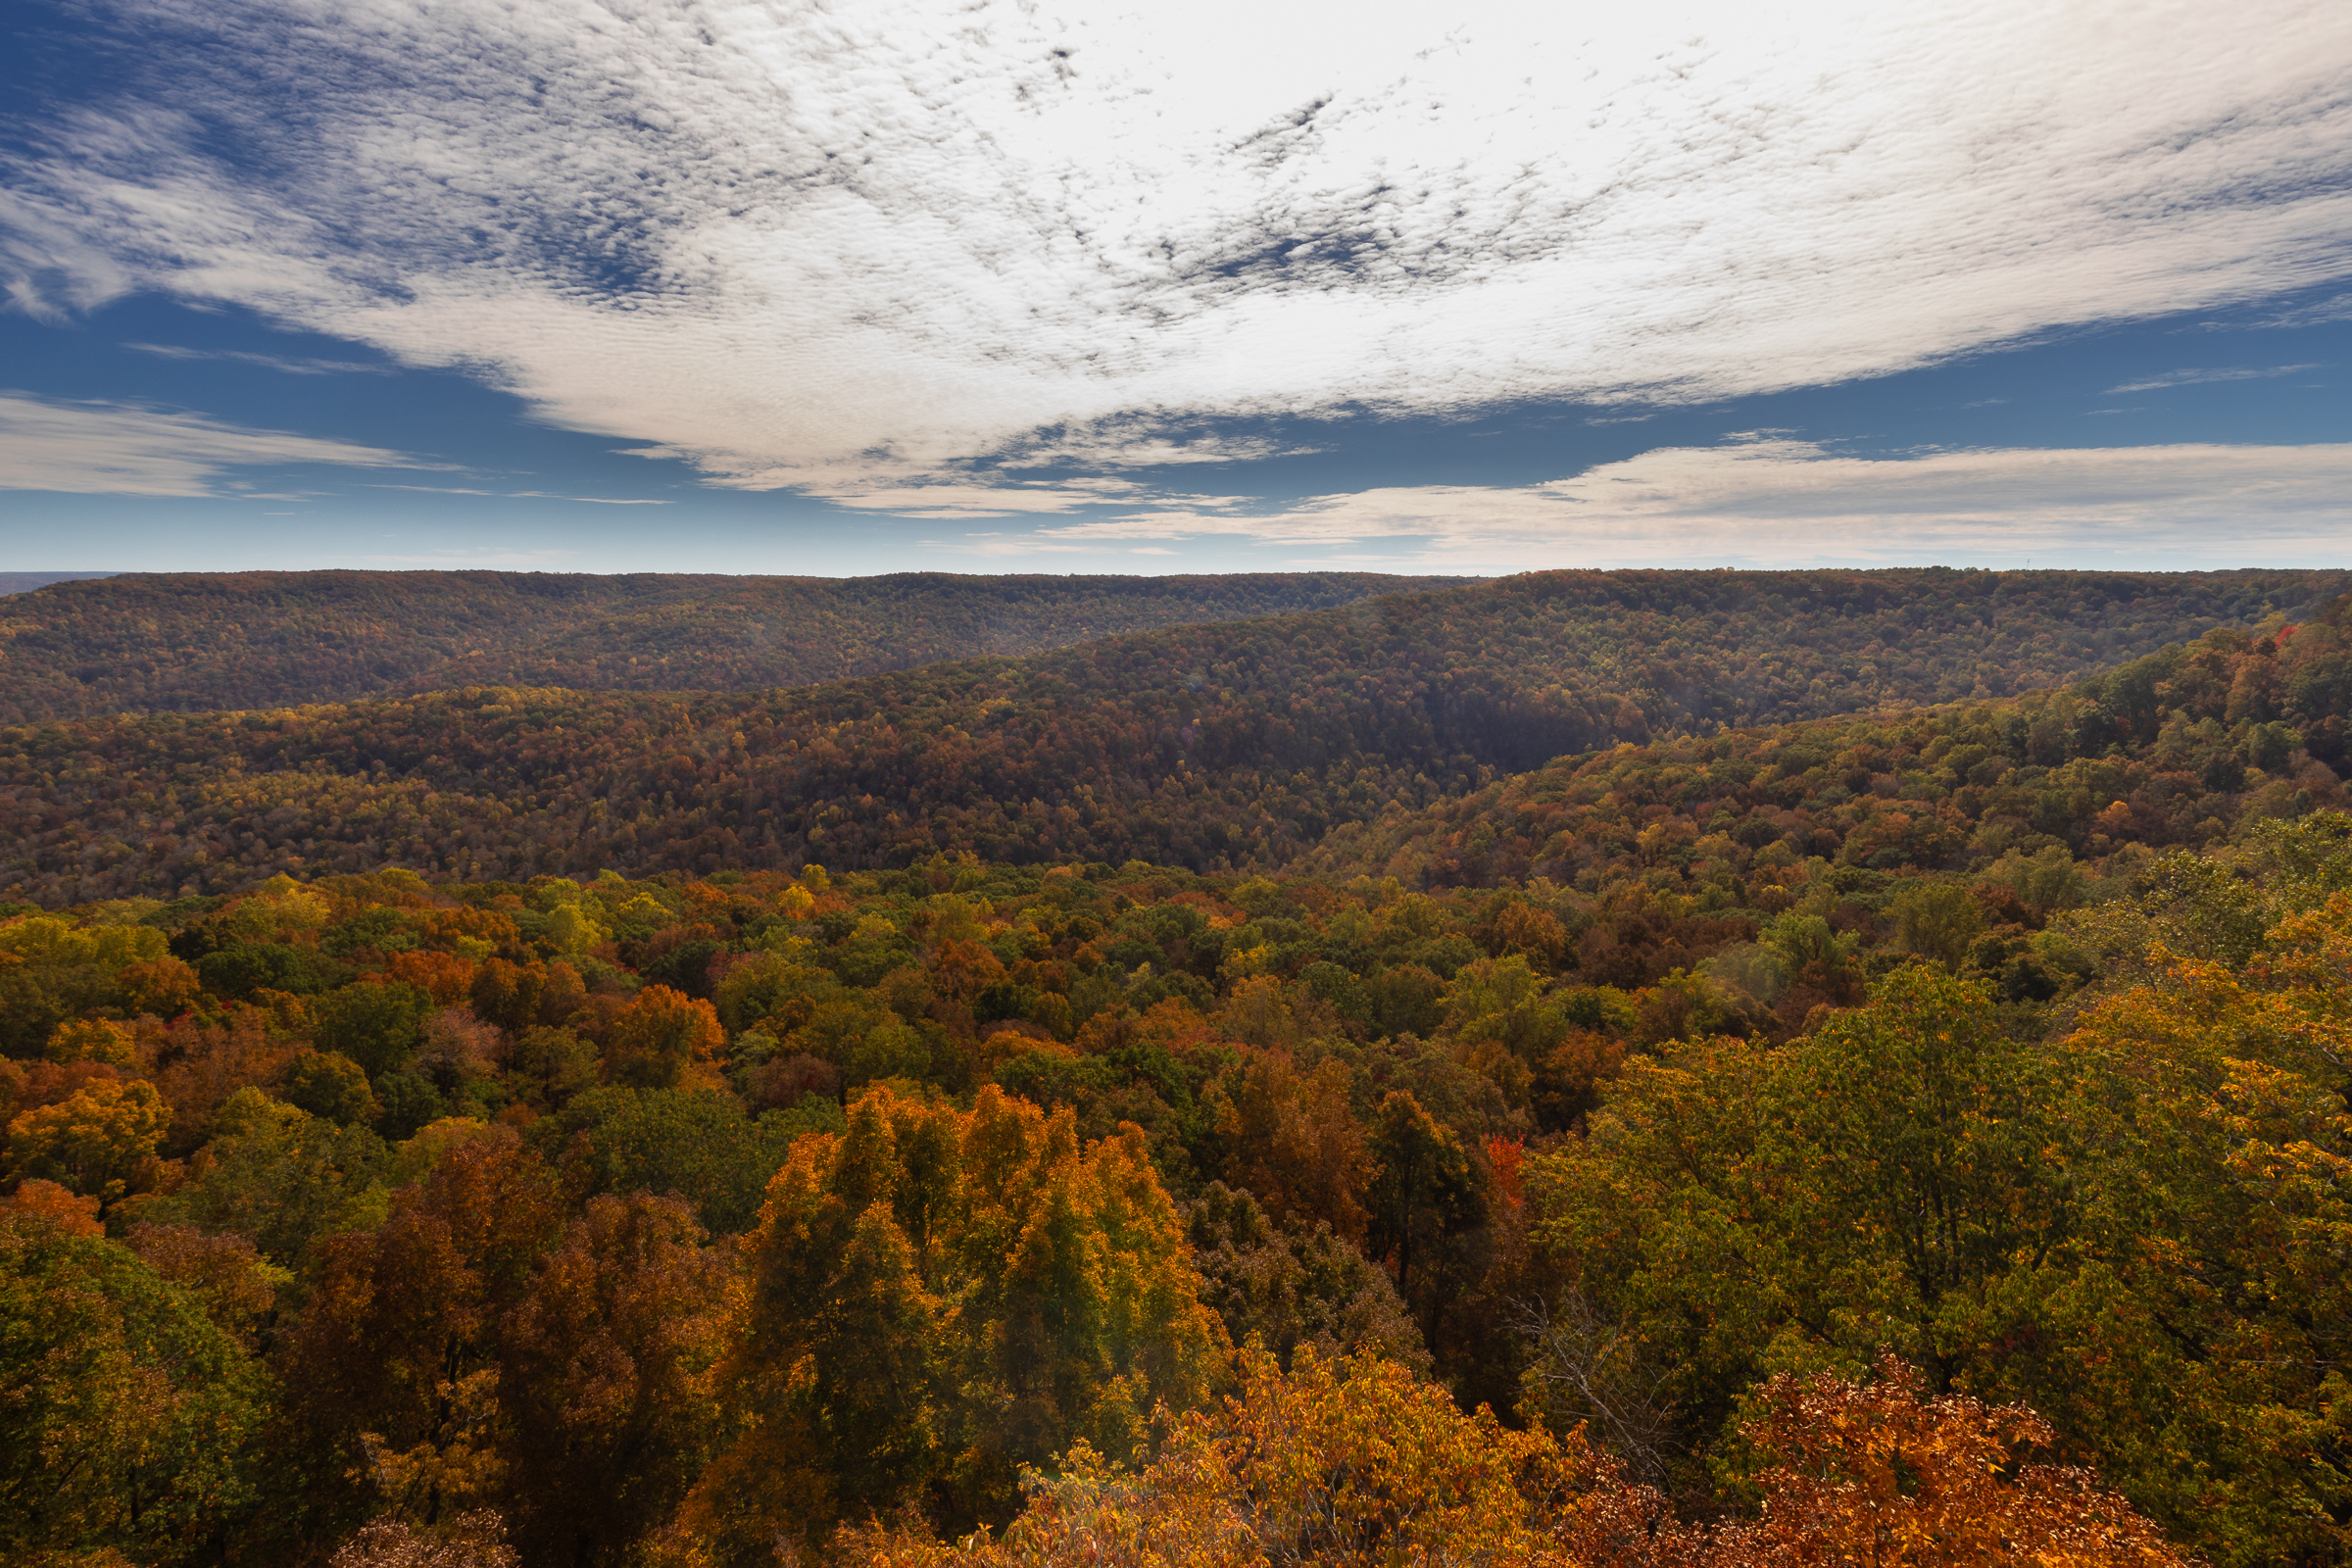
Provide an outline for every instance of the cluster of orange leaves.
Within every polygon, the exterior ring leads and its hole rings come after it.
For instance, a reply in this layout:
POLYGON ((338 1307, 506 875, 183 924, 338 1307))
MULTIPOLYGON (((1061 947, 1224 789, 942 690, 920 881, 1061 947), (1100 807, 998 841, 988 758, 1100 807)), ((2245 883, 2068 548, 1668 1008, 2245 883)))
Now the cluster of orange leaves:
POLYGON ((1916 1371, 1886 1356, 1870 1384, 1782 1375, 1763 1387, 1746 1438, 1774 1462, 1759 1477, 1765 1500, 1756 1520, 1707 1526, 1680 1522, 1656 1492, 1635 1485, 1581 1434, 1507 1430, 1486 1409, 1465 1417, 1443 1390, 1376 1357, 1322 1359, 1303 1348, 1287 1377, 1269 1354, 1244 1351, 1240 1392, 1176 1423, 1158 1460, 1135 1474, 1079 1447, 1055 1478, 1031 1477, 1028 1508, 1006 1531, 943 1544, 914 1522, 846 1532, 841 1560, 864 1568, 1246 1568, 1303 1563, 1363 1565, 1521 1564, 1534 1568, 1828 1568, 1861 1564, 1954 1568, 2180 1568, 2184 1561, 2122 1499, 2100 1492, 2087 1472, 2031 1462, 2053 1435, 2032 1412, 1954 1396, 1928 1397, 1916 1371))

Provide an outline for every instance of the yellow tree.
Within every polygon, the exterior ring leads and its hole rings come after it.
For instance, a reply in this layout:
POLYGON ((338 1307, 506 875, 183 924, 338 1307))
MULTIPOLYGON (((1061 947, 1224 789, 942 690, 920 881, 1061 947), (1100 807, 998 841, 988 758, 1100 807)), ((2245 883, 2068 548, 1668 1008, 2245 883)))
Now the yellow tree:
POLYGON ((171 1125, 172 1113, 154 1085, 144 1080, 92 1079, 63 1102, 23 1112, 9 1124, 9 1160, 18 1175, 57 1178, 77 1192, 111 1204, 123 1198, 171 1125))
POLYGON ((720 1560, 757 1560, 778 1534, 821 1533, 843 1514, 919 1499, 951 1523, 1009 1514, 1020 1466, 1044 1462, 1082 1438, 1122 1455, 1133 1451, 1156 1403, 1182 1408, 1203 1397, 1220 1358, 1222 1328, 1202 1305, 1180 1221, 1151 1163, 1140 1128, 1083 1147, 1067 1110, 1053 1115, 986 1087, 971 1111, 919 1102, 877 1084, 855 1102, 844 1134, 802 1138, 769 1188, 760 1226, 746 1243, 749 1277, 722 1383, 738 1437, 698 1487, 686 1518, 720 1560))
POLYGON ((1746 1437, 1774 1461, 1763 1474, 1761 1518, 1709 1528, 1679 1522, 1654 1491, 1633 1485, 1581 1435, 1504 1429, 1486 1408, 1464 1415, 1442 1389, 1375 1356, 1327 1361, 1305 1348, 1287 1377, 1270 1355, 1251 1347, 1241 1355, 1241 1389, 1218 1406, 1180 1419, 1152 1463, 1135 1475, 1079 1446, 1054 1475, 1032 1474, 1028 1509, 998 1538, 982 1533, 952 1545, 906 1524, 849 1531, 839 1560, 858 1568, 1255 1568, 1277 1563, 1387 1568, 1391 1564, 1628 1568, 2186 1568, 2149 1523, 2081 1471, 2032 1464, 2027 1455, 2050 1434, 2031 1412, 1959 1398, 1923 1399, 1915 1372, 1887 1359, 1875 1385, 1781 1377, 1764 1390, 1746 1437))
POLYGON ((2352 1290, 2342 1260, 2352 1226, 2352 894, 2338 893, 2311 907, 2276 918, 2244 963, 2176 957, 2158 943, 2146 957, 2151 978, 2094 1005, 2067 1044, 2084 1088, 2074 1108, 2086 1153, 2078 1176, 2084 1217, 2070 1276, 2042 1298, 2048 1371, 2027 1360, 1994 1386, 2040 1401, 2063 1430, 2084 1433, 2109 1474, 2158 1516, 2194 1530, 2217 1559, 2254 1563, 2293 1550, 2315 1559, 2352 1549, 2352 1460, 2340 1415, 2352 1329, 2352 1290))

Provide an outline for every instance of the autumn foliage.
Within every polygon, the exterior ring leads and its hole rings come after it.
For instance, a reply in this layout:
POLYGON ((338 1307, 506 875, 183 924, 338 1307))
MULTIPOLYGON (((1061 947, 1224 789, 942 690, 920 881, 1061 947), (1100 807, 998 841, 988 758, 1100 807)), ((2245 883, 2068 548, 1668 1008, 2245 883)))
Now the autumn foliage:
MULTIPOLYGON (((1857 713, 1906 650, 1884 640, 1867 674, 1807 628, 1740 677, 1792 715, 1820 683, 1844 709, 1786 726, 1690 733, 1729 692, 1667 677, 1761 625, 1790 582, 1727 576, 1721 584, 1565 577, 1388 601, 1343 617, 1156 632, 1015 670, 1003 662, 816 697, 628 700, 649 726, 554 738, 573 697, 420 699, 410 763, 368 719, 125 719, 14 737, 33 857, 135 824, 134 773, 276 800, 269 832, 204 814, 205 871, 161 838, 24 882, 57 906, 0 906, 0 1558, 53 1564, 735 1568, 785 1563, 1511 1562, 1659 1568, 1866 1563, 2309 1567, 2352 1562, 2344 1426, 2352 818, 2339 811, 2345 610, 2170 649, 2055 694, 1857 713), (1680 604, 1699 629, 1589 686, 1532 697, 1463 671, 1543 668, 1547 639, 1659 621, 1680 604), (1438 800, 1513 747, 1644 717, 1677 734, 1572 759, 1418 812, 1362 760, 1396 746, 1438 800), (823 807, 784 824, 740 765, 786 744, 823 807), (470 770, 466 807, 408 818, 396 766, 470 770), (1418 637, 1437 653, 1409 704, 1380 650, 1418 637), (1091 858, 1107 845, 1179 849, 1187 865, 1091 858), (1234 759, 1317 755, 1271 785, 1234 759), (858 755, 870 724, 900 724, 889 758, 858 755), (808 863, 822 841, 851 847, 849 871, 808 863), (1495 637, 1521 663, 1451 655, 1495 637)), ((1923 615, 1954 639, 1987 573, 1838 585, 1873 626, 1923 615)), ((2019 680, 2090 645, 2056 639, 2004 654, 2019 680)), ((2106 600, 2126 630, 2169 625, 2161 596, 2106 600)))
MULTIPOLYGON (((2186 643, 2212 627, 2345 592, 2342 572, 2128 574, 1910 571, 1803 573, 1548 572, 1290 614, 1144 630, 1017 660, 980 658, 782 690, 758 690, 680 644, 667 679, 632 664, 596 678, 524 661, 452 662, 420 694, 353 701, 370 682, 267 679, 231 712, 131 712, 45 721, 35 707, 0 735, 0 889, 48 902, 228 892, 274 872, 363 872, 390 860, 455 878, 770 869, 901 867, 945 851, 1021 864, 1144 859, 1204 871, 1277 868, 1356 825, 1382 850, 1339 839, 1354 869, 1384 871, 1397 815, 1454 815, 1509 775, 1562 759, 1744 729, 1743 751, 1783 727, 1957 702, 2019 729, 2008 767, 2050 767, 2161 738, 2151 717, 2175 672, 2130 664, 2126 689, 2038 701, 2025 713, 2010 701, 2186 643)), ((2222 665, 2212 703, 2198 691, 2182 741, 2194 767, 2196 815, 2173 821, 2175 785, 2055 797, 2069 841, 2174 842, 2216 812, 2226 828, 2248 766, 2270 775, 2299 748, 2330 763, 2344 754, 2309 701, 2340 658, 2325 624, 2310 651, 2251 638, 2179 657, 2222 665)), ((1436 868, 1444 880, 1550 875, 1545 833, 1493 860, 1474 829, 1436 868)), ((1852 858, 1897 851, 1926 865, 1949 856, 1944 812, 1890 811, 1852 858)), ((1834 783, 1858 797, 1915 767, 1841 766, 1834 783)), ((136 590, 123 578, 30 596, 96 599, 136 590)), ((1641 848, 1655 856, 1679 849, 1671 829, 1641 848)), ((60 691, 53 712, 85 712, 85 701, 60 691)))
POLYGON ((1521 1564, 1534 1568, 1746 1568, 1865 1563, 1915 1568, 2182 1568, 2184 1560, 2123 1499, 2100 1492, 2086 1474, 2033 1461, 2051 1434, 2032 1413, 1958 1397, 1925 1398, 1915 1370, 1886 1356, 1870 1384, 1782 1376, 1763 1387, 1745 1436, 1774 1462, 1760 1474, 1759 1519, 1715 1527, 1686 1522, 1581 1436, 1503 1428, 1486 1409, 1466 1416, 1442 1393, 1389 1361, 1302 1356, 1287 1376, 1264 1352, 1244 1350, 1237 1393, 1180 1421, 1152 1463, 1135 1472, 1076 1449, 1054 1475, 1032 1474, 1028 1508, 1007 1530, 948 1544, 924 1532, 871 1526, 850 1536, 840 1556, 864 1568, 974 1568, 1314 1563, 1375 1568, 1394 1562, 1521 1564))

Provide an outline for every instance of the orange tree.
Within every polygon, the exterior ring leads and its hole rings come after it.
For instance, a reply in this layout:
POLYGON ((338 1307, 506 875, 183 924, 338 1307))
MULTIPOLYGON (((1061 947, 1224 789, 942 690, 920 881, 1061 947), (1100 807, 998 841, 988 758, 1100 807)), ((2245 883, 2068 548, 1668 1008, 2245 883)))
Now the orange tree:
POLYGON ((1761 1568, 1778 1564, 1962 1568, 2183 1568, 2153 1527, 2085 1473, 2032 1462, 2049 1433, 2029 1410, 1924 1396, 1912 1369, 1886 1357, 1873 1384, 1782 1376, 1764 1388, 1744 1436, 1768 1459, 1759 1517, 1707 1528, 1687 1524, 1576 1433, 1504 1429, 1486 1408, 1465 1416, 1442 1390, 1378 1357, 1324 1359, 1304 1347, 1287 1377, 1270 1354, 1251 1347, 1242 1352, 1240 1389, 1217 1407, 1181 1418, 1153 1463, 1135 1474, 1080 1446, 1054 1475, 1030 1474, 1028 1509, 999 1538, 982 1532, 951 1545, 910 1525, 849 1531, 841 1559, 861 1568, 1259 1568, 1263 1565, 1515 1564, 1535 1568, 1761 1568))

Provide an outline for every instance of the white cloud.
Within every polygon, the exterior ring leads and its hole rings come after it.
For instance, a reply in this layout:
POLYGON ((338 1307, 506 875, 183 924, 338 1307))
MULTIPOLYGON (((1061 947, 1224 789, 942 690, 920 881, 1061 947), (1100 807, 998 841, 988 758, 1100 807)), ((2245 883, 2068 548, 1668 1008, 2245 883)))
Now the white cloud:
POLYGON ((2247 322, 2218 321, 2203 323, 2210 329, 2222 329, 2241 324, 2264 328, 2300 329, 2352 319, 2352 293, 2342 293, 2298 305, 2247 322))
MULTIPOLYGON (((689 457, 725 482, 863 498, 997 455, 1106 466, 1253 453, 1188 440, 1200 419, 1375 411, 1451 416, 1518 397, 1709 399, 1892 370, 2071 325, 2239 303, 2352 276, 2352 9, 2327 0, 2157 0, 2131 13, 2033 0, 1590 8, 1208 0, 1121 11, 1063 0, 889 0, 844 9, 799 0, 122 0, 159 65, 135 97, 59 109, 0 193, 0 266, 21 308, 53 314, 149 286, 367 342, 408 364, 464 367, 531 400, 548 420, 689 457)), ((1037 508, 934 497, 941 517, 1037 508)))
POLYGON ((463 496, 510 498, 552 499, 601 505, 643 506, 663 506, 676 504, 668 499, 593 497, 571 495, 541 490, 498 491, 480 488, 364 482, 361 487, 463 496))
POLYGON ((382 467, 417 466, 397 452, 288 433, 233 427, 198 416, 114 403, 68 403, 0 392, 0 489, 183 497, 239 493, 250 499, 293 499, 283 495, 236 491, 226 477, 236 468, 317 464, 382 467))
POLYGON ((2214 560, 2352 563, 2352 444, 2277 447, 2199 445, 2093 449, 1956 451, 1887 459, 1845 458, 1805 442, 1767 439, 1722 448, 1663 448, 1558 481, 1522 487, 1426 486, 1313 498, 1272 514, 1169 510, 1048 527, 1040 537, 1058 546, 1222 536, 1286 546, 1390 542, 1389 560, 1468 571, 1573 565, 1816 564, 2075 559, 2157 568, 2210 564, 2214 560))
POLYGON ((624 498, 580 496, 534 490, 507 493, 517 498, 552 499, 598 505, 636 506, 665 506, 674 504, 672 500, 660 498, 624 498))
POLYGON ((389 368, 355 362, 279 356, 233 350, 202 350, 181 346, 126 341, 122 346, 135 352, 175 361, 219 361, 250 364, 294 374, 364 373, 391 374, 389 368))
POLYGON ((1114 428, 1099 428, 1036 440, 1000 455, 1000 465, 1012 470, 1061 465, 1094 467, 1172 466, 1260 461, 1270 458, 1310 455, 1320 450, 1310 446, 1286 445, 1270 439, 1222 433, 1127 433, 1114 428))
POLYGON ((2205 368, 2177 370, 2108 388, 2104 395, 2126 394, 2194 385, 2273 378, 2305 372, 2325 368, 2316 364, 2299 364, 2270 368, 2205 368))
POLYGON ((828 489, 826 498, 836 505, 857 510, 886 512, 901 517, 928 519, 985 518, 1072 513, 1082 508, 1142 497, 1142 488, 1124 480, 1097 477, 1064 481, 1000 485, 943 482, 855 487, 838 483, 828 489))

